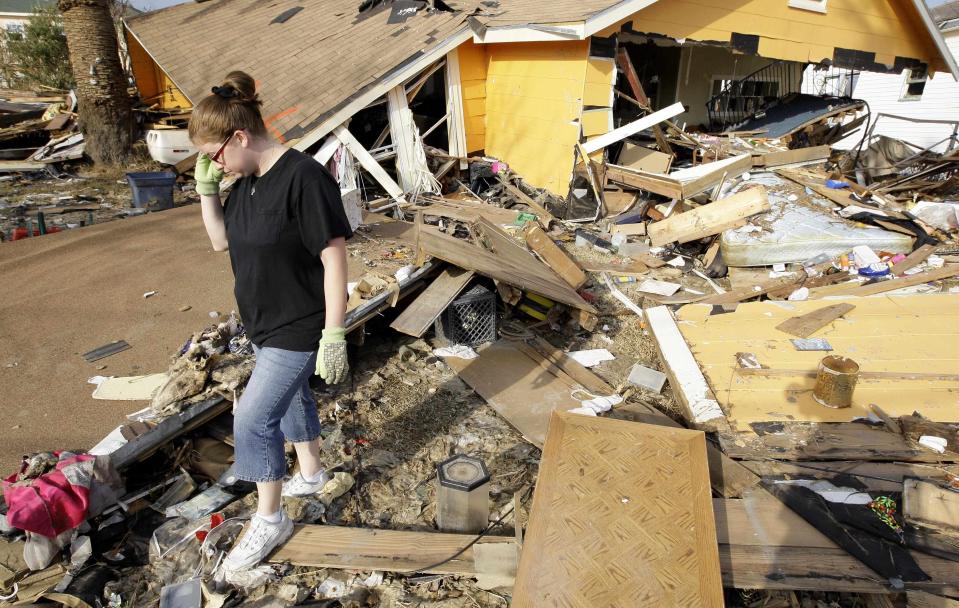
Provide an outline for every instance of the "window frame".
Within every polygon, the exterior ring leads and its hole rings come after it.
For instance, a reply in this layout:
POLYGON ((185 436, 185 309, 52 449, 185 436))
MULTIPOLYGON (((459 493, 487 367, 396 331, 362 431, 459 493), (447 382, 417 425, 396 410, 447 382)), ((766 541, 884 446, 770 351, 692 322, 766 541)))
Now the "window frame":
POLYGON ((906 68, 903 72, 903 81, 899 98, 899 102, 908 102, 921 101, 924 91, 925 86, 928 81, 929 77, 927 68, 922 67, 916 68, 906 68), (918 94, 909 92, 910 85, 922 84, 922 87, 918 94), (921 77, 913 74, 918 71, 921 71, 921 77))

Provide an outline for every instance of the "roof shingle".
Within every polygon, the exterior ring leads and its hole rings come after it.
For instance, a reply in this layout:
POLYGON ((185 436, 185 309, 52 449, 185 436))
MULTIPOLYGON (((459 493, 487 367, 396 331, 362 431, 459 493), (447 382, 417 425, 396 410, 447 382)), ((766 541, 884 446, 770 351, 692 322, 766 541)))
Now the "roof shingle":
MULTIPOLYGON (((353 95, 377 82, 382 76, 465 28, 466 10, 456 12, 420 10, 402 23, 389 24, 390 6, 382 6, 357 15, 356 3, 339 0, 312 0, 308 2, 293 0, 215 0, 203 3, 186 3, 126 20, 128 28, 188 98, 196 104, 231 70, 242 69, 254 76, 264 102, 263 115, 270 129, 287 137, 301 134, 302 128, 343 106, 353 95), (283 23, 271 23, 277 16, 297 6, 303 9, 283 23)), ((457 6, 470 7, 466 2, 456 2, 457 6)))

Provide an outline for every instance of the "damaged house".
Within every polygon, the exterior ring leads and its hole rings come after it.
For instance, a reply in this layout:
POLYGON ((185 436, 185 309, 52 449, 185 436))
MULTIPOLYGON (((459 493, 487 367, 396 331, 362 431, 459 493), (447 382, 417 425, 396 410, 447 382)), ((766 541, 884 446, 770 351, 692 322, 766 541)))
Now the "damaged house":
MULTIPOLYGON (((562 197, 568 194, 577 142, 607 135, 648 110, 669 109, 668 120, 689 130, 732 129, 778 137, 803 130, 795 145, 827 144, 851 133, 866 120, 863 104, 849 99, 850 90, 817 91, 803 75, 807 65, 828 66, 834 71, 898 73, 907 68, 959 73, 925 5, 919 0, 873 0, 866 2, 803 0, 689 3, 683 0, 596 0, 555 4, 545 15, 540 3, 521 0, 375 3, 365 10, 338 2, 282 2, 266 4, 236 0, 185 4, 127 20, 127 35, 141 97, 172 116, 162 127, 169 127, 229 69, 249 69, 260 81, 269 128, 280 140, 328 159, 340 142, 393 199, 429 186, 417 140, 460 158, 480 152, 505 161, 531 185, 562 197), (205 44, 209 31, 230 30, 216 45, 205 44), (822 125, 814 134, 804 127, 822 125), (638 90, 627 81, 634 76, 638 90)), ((605 148, 586 148, 596 159, 605 148)))
POLYGON ((930 152, 890 167, 881 146, 866 145, 877 111, 855 94, 865 74, 890 77, 917 69, 953 80, 959 73, 935 20, 921 0, 364 0, 209 0, 182 4, 126 20, 126 37, 151 154, 178 171, 180 207, 9 247, 44 252, 1 265, 18 287, 6 373, 26 392, 48 378, 60 404, 77 395, 68 381, 95 383, 92 399, 120 402, 124 417, 85 454, 43 452, 23 459, 0 508, 0 602, 53 601, 72 606, 288 606, 499 608, 503 606, 729 606, 739 608, 900 608, 956 605, 959 598, 959 323, 959 154, 930 152), (235 68, 257 77, 267 128, 277 140, 312 154, 337 176, 354 233, 348 244, 346 330, 352 362, 348 383, 312 385, 322 425, 321 457, 333 478, 318 493, 283 500, 296 532, 263 563, 247 571, 226 574, 221 562, 255 508, 253 487, 234 475, 233 406, 243 395, 255 358, 241 318, 216 302, 208 314, 199 292, 221 290, 231 306, 226 256, 210 252, 188 172, 196 160, 184 130, 194 105, 235 68), (63 522, 47 522, 48 502, 31 500, 33 488, 59 482, 66 466, 92 471, 75 493, 104 494, 63 522), (21 319, 48 310, 50 288, 74 274, 89 283, 56 294, 88 315, 45 315, 51 348, 21 319), (64 246, 81 240, 110 264, 64 246), (184 332, 191 309, 206 328, 184 332), (149 279, 144 292, 116 278, 149 279), (858 141, 853 151, 833 149, 843 138, 858 141))

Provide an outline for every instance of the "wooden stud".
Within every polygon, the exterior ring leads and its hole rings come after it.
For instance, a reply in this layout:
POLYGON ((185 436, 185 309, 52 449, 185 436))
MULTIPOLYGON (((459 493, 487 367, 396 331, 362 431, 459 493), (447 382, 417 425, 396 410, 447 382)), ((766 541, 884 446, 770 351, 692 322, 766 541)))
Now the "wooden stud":
POLYGON ((745 218, 765 211, 770 208, 765 188, 760 186, 745 190, 726 198, 681 214, 672 216, 647 226, 652 246, 662 246, 673 242, 684 243, 720 233, 732 226, 742 223, 745 218))
POLYGON ((552 241, 544 231, 539 226, 529 223, 525 231, 526 242, 530 249, 540 256, 546 264, 550 267, 574 289, 580 289, 588 280, 587 275, 567 253, 552 241))

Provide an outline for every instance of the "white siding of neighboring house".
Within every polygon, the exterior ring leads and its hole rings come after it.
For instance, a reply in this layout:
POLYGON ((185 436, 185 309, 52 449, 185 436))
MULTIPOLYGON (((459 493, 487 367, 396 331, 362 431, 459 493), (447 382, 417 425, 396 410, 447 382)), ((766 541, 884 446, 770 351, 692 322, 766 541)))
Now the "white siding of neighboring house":
POLYGON ((17 24, 21 27, 25 25, 30 15, 26 15, 18 13, 4 13, 0 12, 0 29, 6 29, 10 25, 17 24))
MULTIPOLYGON (((920 100, 910 101, 900 101, 906 76, 905 72, 898 74, 883 74, 864 72, 859 75, 852 97, 864 100, 869 104, 873 117, 880 113, 884 113, 916 118, 959 121, 959 83, 950 74, 942 72, 934 73, 927 82, 920 100)), ((874 134, 884 135, 924 147, 930 146, 952 133, 952 125, 916 123, 884 117, 878 121, 874 134)), ((959 58, 959 28, 944 33, 947 44, 955 57, 959 58)), ((860 131, 834 145, 839 148, 852 148, 857 146, 864 133, 860 131)), ((937 147, 938 152, 946 149, 944 144, 937 147)))

